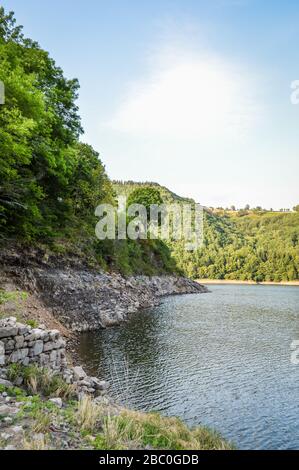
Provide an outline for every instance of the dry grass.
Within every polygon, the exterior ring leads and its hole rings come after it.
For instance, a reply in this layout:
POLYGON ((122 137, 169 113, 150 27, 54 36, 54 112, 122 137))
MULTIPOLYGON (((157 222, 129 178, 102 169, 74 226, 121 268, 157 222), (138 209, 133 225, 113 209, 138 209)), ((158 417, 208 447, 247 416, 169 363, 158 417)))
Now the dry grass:
POLYGON ((76 414, 76 420, 81 430, 85 431, 94 431, 99 421, 101 416, 103 415, 103 411, 102 407, 94 403, 90 396, 85 395, 83 398, 81 398, 78 404, 78 408, 76 414))
POLYGON ((48 440, 46 435, 41 435, 37 438, 33 439, 26 438, 23 440, 22 447, 25 450, 40 450, 40 451, 49 449, 48 448, 48 440))

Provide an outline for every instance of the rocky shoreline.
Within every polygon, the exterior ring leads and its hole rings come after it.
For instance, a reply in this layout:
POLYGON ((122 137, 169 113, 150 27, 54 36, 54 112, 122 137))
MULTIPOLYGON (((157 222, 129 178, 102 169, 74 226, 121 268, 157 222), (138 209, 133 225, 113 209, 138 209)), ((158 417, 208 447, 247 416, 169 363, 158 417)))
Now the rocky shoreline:
POLYGON ((200 284, 187 278, 175 275, 147 276, 135 276, 125 277, 119 274, 102 272, 90 268, 72 260, 59 261, 47 258, 44 254, 40 256, 36 253, 30 255, 26 254, 22 255, 18 252, 2 253, 0 258, 1 264, 0 277, 11 281, 19 288, 31 293, 50 311, 53 318, 58 321, 68 330, 75 332, 80 332, 117 325, 126 320, 133 313, 140 309, 152 307, 158 305, 164 296, 207 292, 207 288, 200 284))

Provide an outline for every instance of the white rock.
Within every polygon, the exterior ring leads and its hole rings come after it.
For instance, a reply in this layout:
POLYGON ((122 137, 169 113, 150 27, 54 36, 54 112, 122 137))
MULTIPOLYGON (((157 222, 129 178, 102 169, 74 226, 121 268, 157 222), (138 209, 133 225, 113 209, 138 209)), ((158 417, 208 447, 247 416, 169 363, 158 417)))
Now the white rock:
POLYGON ((72 369, 74 373, 74 377, 76 381, 84 379, 87 375, 81 366, 76 366, 72 368, 72 369))
POLYGON ((51 398, 48 400, 57 406, 57 407, 62 408, 63 403, 61 398, 59 397, 55 397, 57 398, 51 398))
POLYGON ((14 434, 20 434, 24 432, 23 428, 21 427, 23 426, 12 426, 14 427, 10 428, 10 431, 14 434))

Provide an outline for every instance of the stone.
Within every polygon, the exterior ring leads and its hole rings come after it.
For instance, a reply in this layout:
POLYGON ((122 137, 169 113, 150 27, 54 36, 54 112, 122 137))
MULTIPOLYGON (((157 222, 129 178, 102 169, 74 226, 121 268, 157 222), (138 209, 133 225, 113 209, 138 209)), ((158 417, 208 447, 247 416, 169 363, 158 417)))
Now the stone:
POLYGON ((18 349, 23 347, 24 345, 24 336, 22 335, 17 335, 17 337, 16 335, 14 339, 15 341, 15 347, 18 349))
POLYGON ((18 408, 10 406, 6 404, 2 404, 1 406, 0 404, 0 415, 9 415, 16 414, 18 412, 18 408))
POLYGON ((24 360, 27 355, 28 357, 29 349, 27 348, 22 348, 24 349, 19 349, 13 352, 9 357, 9 362, 12 363, 24 360))
POLYGON ((51 341, 54 341, 58 339, 60 335, 60 332, 58 330, 54 329, 55 330, 50 330, 49 332, 49 336, 51 341))
POLYGON ((55 350, 51 351, 50 356, 50 362, 55 362, 57 358, 57 352, 58 351, 55 350))
POLYGON ((33 328, 30 333, 26 338, 27 341, 31 341, 38 340, 41 338, 44 333, 44 331, 38 328, 33 328))
POLYGON ((0 327, 0 339, 3 338, 14 336, 18 335, 18 329, 17 327, 13 327, 7 326, 9 327, 0 327))
POLYGON ((13 385, 10 381, 0 378, 0 385, 4 386, 5 387, 13 387, 13 385))
POLYGON ((92 382, 92 386, 97 390, 107 390, 109 387, 109 383, 105 381, 102 381, 95 377, 90 377, 90 378, 92 382))
POLYGON ((74 377, 75 381, 82 380, 86 377, 87 377, 87 375, 81 366, 76 366, 72 368, 74 375, 74 377))
POLYGON ((51 341, 47 342, 43 345, 43 351, 45 352, 52 351, 50 350, 54 349, 54 347, 55 343, 51 341))
POLYGON ((39 340, 37 340, 32 349, 33 351, 33 355, 37 356, 38 355, 42 353, 43 351, 44 345, 43 341, 39 340))
MULTIPOLYGON (((39 356, 39 362, 41 366, 47 366, 49 363, 49 355, 44 353, 41 353, 39 356)), ((36 359, 38 359, 37 357, 36 359)))
POLYGON ((19 335, 27 335, 30 330, 31 327, 24 325, 20 324, 18 325, 19 331, 19 335))
MULTIPOLYGON (((22 360, 22 365, 24 366, 28 366, 30 362, 30 358, 28 356, 26 357, 22 360)), ((21 379, 20 385, 21 384, 23 380, 21 377, 17 379, 21 379)), ((18 385, 17 382, 16 385, 18 385)))
POLYGON ((13 419, 11 417, 7 416, 3 418, 2 421, 7 424, 11 424, 13 421, 13 419))
POLYGON ((9 338, 5 338, 3 341, 3 342, 5 345, 5 350, 8 351, 13 351, 11 350, 15 349, 15 342, 14 340, 9 338))
POLYGON ((62 408, 63 403, 61 398, 59 397, 55 397, 57 398, 50 398, 49 401, 50 402, 54 404, 59 408, 62 408))
POLYGON ((3 342, 1 340, 0 342, 0 366, 5 365, 5 347, 3 342))
POLYGON ((24 431, 22 426, 16 426, 18 425, 11 427, 10 430, 13 434, 23 434, 24 431))

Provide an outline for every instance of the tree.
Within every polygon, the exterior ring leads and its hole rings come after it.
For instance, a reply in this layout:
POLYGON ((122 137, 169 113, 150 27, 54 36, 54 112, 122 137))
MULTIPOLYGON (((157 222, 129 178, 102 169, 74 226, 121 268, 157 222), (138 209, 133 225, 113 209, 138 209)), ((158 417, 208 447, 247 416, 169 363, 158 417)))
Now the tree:
POLYGON ((293 207, 293 211, 298 212, 299 212, 299 204, 293 207))
POLYGON ((132 191, 128 198, 127 203, 128 207, 132 204, 139 204, 143 205, 146 209, 148 221, 150 218, 150 205, 160 205, 164 203, 159 190, 155 188, 151 187, 141 187, 132 191))
POLYGON ((0 11, 0 79, 5 83, 5 105, 0 105, 0 211, 1 217, 0 228, 8 234, 17 233, 25 233, 29 238, 49 231, 46 227, 49 222, 49 206, 52 222, 61 216, 61 208, 57 203, 57 198, 64 198, 70 172, 72 168, 70 148, 77 140, 82 130, 75 102, 79 86, 77 80, 66 80, 62 71, 49 56, 47 52, 41 49, 37 43, 23 36, 21 26, 16 26, 13 13, 6 14, 1 6, 0 11))

